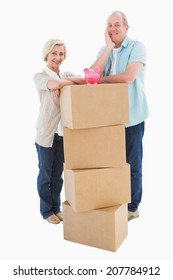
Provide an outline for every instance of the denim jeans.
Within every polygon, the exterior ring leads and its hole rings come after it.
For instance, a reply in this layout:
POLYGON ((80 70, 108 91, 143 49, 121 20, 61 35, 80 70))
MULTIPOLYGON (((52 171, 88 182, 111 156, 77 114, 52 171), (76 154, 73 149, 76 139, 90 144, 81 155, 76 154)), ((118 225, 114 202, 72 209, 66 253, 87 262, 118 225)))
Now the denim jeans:
POLYGON ((137 210, 142 198, 142 166, 143 150, 142 139, 143 139, 145 123, 143 122, 139 124, 138 125, 126 128, 126 157, 127 161, 130 165, 131 171, 131 203, 128 204, 128 210, 133 212, 137 210))
POLYGON ((62 177, 64 157, 63 146, 63 137, 55 133, 53 144, 53 146, 49 148, 43 147, 35 143, 38 155, 39 166, 39 173, 37 179, 37 188, 40 199, 40 212, 44 219, 45 219, 54 214, 60 212, 60 208, 61 204, 60 194, 62 189, 63 181, 62 177))

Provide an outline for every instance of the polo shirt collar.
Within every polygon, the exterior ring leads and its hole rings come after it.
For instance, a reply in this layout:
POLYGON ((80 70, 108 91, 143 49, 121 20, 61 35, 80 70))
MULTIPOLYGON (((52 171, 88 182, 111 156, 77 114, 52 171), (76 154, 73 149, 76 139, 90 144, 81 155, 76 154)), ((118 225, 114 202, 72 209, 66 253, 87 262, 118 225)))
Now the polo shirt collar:
POLYGON ((128 47, 127 46, 130 40, 127 35, 122 43, 122 46, 124 47, 128 47))

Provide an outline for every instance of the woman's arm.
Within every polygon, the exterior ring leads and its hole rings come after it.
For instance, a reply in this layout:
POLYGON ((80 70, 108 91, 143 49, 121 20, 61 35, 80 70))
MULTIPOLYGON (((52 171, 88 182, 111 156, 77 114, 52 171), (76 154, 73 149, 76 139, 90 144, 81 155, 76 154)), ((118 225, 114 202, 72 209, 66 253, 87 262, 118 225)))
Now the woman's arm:
POLYGON ((65 77, 67 78, 63 78, 69 81, 73 82, 73 84, 86 84, 86 82, 84 78, 80 77, 65 77))
POLYGON ((55 80, 52 79, 47 82, 47 85, 48 89, 52 90, 59 89, 63 87, 68 85, 72 85, 75 84, 73 81, 65 79, 64 77, 63 79, 55 80))

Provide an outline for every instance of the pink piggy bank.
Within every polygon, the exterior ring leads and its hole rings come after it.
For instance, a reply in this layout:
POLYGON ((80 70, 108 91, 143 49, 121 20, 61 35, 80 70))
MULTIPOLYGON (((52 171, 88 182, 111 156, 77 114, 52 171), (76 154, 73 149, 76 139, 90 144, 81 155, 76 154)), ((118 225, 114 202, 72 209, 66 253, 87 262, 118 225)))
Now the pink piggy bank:
POLYGON ((100 80, 100 70, 99 68, 91 69, 85 68, 84 70, 85 76, 85 80, 87 84, 97 84, 100 80))

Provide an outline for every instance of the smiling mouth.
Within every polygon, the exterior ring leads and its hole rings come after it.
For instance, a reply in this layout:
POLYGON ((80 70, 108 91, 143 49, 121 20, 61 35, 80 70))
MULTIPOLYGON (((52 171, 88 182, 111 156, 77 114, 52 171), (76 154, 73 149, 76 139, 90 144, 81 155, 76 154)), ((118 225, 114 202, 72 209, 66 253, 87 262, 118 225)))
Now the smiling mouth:
POLYGON ((113 32, 112 34, 111 32, 111 36, 118 35, 118 33, 117 32, 113 32))
POLYGON ((59 63, 60 65, 61 61, 54 61, 54 63, 58 65, 59 63))

